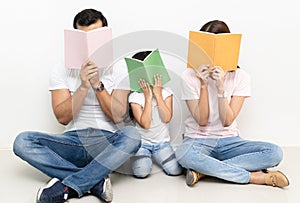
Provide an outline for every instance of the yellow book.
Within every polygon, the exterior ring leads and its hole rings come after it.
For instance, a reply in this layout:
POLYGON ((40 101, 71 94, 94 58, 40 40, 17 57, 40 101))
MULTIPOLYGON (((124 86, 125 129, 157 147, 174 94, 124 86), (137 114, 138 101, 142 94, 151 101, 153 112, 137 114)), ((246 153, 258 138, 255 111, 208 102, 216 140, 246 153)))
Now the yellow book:
POLYGON ((224 33, 217 34, 199 31, 190 31, 189 34, 188 60, 187 64, 188 68, 196 68, 202 65, 209 65, 210 67, 215 66, 219 66, 225 71, 229 71, 236 70, 238 62, 240 48, 241 38, 242 34, 224 33))

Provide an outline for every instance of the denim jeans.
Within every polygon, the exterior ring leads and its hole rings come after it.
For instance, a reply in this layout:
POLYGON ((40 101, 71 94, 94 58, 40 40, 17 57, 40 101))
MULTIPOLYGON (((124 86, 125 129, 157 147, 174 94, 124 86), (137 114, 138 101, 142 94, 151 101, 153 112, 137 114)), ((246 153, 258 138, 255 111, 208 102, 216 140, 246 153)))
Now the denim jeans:
POLYGON ((82 130, 72 131, 57 135, 52 135, 39 132, 23 132, 16 137, 13 148, 15 154, 33 166, 51 177, 55 177, 61 180, 63 184, 67 185, 77 191, 80 197, 89 191, 91 188, 102 180, 110 173, 116 169, 138 151, 141 144, 140 137, 135 128, 131 126, 127 126, 114 133, 109 131, 90 128, 82 130))
POLYGON ((152 158, 151 160, 152 155, 157 164, 162 167, 163 171, 168 175, 180 175, 182 172, 182 168, 178 163, 176 159, 174 151, 171 146, 169 142, 162 142, 164 143, 155 144, 151 144, 143 143, 141 147, 133 158, 132 165, 133 175, 140 178, 143 178, 147 176, 151 173, 152 169, 152 158))
POLYGON ((179 162, 184 168, 191 169, 204 174, 237 183, 249 183, 250 177, 250 172, 265 169, 276 166, 281 162, 283 156, 281 148, 276 145, 270 143, 244 140, 238 136, 234 137, 222 138, 196 138, 196 139, 185 137, 183 143, 176 151, 176 156, 179 162))

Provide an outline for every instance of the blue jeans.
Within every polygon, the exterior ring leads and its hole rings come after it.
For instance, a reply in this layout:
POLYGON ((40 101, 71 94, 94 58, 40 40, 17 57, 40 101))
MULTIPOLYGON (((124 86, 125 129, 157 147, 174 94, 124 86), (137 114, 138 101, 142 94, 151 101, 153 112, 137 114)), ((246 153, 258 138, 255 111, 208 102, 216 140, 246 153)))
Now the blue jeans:
POLYGON ((149 144, 143 143, 141 147, 136 154, 132 159, 132 165, 133 175, 140 178, 143 178, 147 176, 151 173, 152 169, 152 158, 151 160, 152 155, 157 164, 163 168, 164 172, 168 175, 180 175, 182 172, 182 168, 178 163, 176 159, 174 151, 171 146, 169 142, 162 142, 164 143, 154 144, 149 144))
POLYGON ((179 162, 184 168, 191 169, 204 174, 237 183, 249 183, 250 177, 250 172, 265 169, 276 166, 281 162, 283 155, 281 148, 276 145, 270 143, 244 140, 238 136, 234 137, 224 138, 198 138, 196 139, 185 137, 183 143, 176 151, 176 156, 179 162))
POLYGON ((131 126, 127 126, 114 133, 109 131, 90 128, 82 130, 66 132, 58 135, 52 135, 39 132, 24 132, 18 135, 14 142, 13 149, 15 154, 33 166, 51 177, 55 177, 61 180, 62 183, 76 190, 80 197, 86 193, 94 186, 106 177, 110 173, 116 169, 138 151, 141 144, 140 137, 135 128, 131 126))

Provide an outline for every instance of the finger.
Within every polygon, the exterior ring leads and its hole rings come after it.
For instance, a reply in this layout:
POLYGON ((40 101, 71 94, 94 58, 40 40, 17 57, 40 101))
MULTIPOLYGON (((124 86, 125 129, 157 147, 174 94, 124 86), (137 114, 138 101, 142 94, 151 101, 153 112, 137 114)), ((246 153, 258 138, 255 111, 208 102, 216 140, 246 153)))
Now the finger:
POLYGON ((139 85, 142 89, 143 87, 142 80, 140 79, 138 82, 139 85))
POLYGON ((162 75, 159 75, 158 78, 158 82, 159 86, 162 86, 162 75))
POLYGON ((89 63, 89 60, 86 61, 82 64, 81 69, 83 69, 87 67, 89 63))
POLYGON ((210 74, 208 73, 210 72, 205 72, 205 74, 204 72, 202 76, 205 78, 208 78, 210 74))
POLYGON ((98 75, 96 74, 98 73, 92 73, 86 76, 88 77, 85 77, 89 80, 98 75))
POLYGON ((158 85, 158 81, 157 74, 155 74, 154 77, 154 83, 156 87, 158 85))

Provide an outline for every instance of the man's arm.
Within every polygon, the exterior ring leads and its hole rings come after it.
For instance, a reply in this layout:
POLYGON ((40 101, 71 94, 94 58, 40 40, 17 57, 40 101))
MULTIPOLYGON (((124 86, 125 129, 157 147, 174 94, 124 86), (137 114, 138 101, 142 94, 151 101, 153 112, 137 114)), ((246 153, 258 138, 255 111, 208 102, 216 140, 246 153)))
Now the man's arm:
POLYGON ((52 107, 55 115, 59 123, 66 125, 71 121, 72 121, 74 116, 78 113, 82 105, 87 94, 87 89, 80 87, 79 87, 71 97, 71 95, 68 89, 63 89, 55 90, 51 91, 52 101, 52 107))
POLYGON ((81 106, 82 106, 89 89, 91 87, 90 80, 92 78, 96 75, 98 76, 98 68, 93 64, 88 61, 84 63, 83 62, 80 72, 81 84, 72 96, 69 90, 67 89, 63 89, 53 90, 51 91, 52 103, 52 107, 55 115, 59 123, 66 125, 75 117, 80 110, 81 106))
POLYGON ((128 95, 130 91, 128 90, 118 90, 120 89, 113 90, 112 94, 109 94, 106 89, 105 89, 100 92, 96 91, 96 96, 99 103, 102 109, 106 116, 108 116, 114 123, 118 123, 123 121, 124 118, 127 111, 127 101, 128 95))

